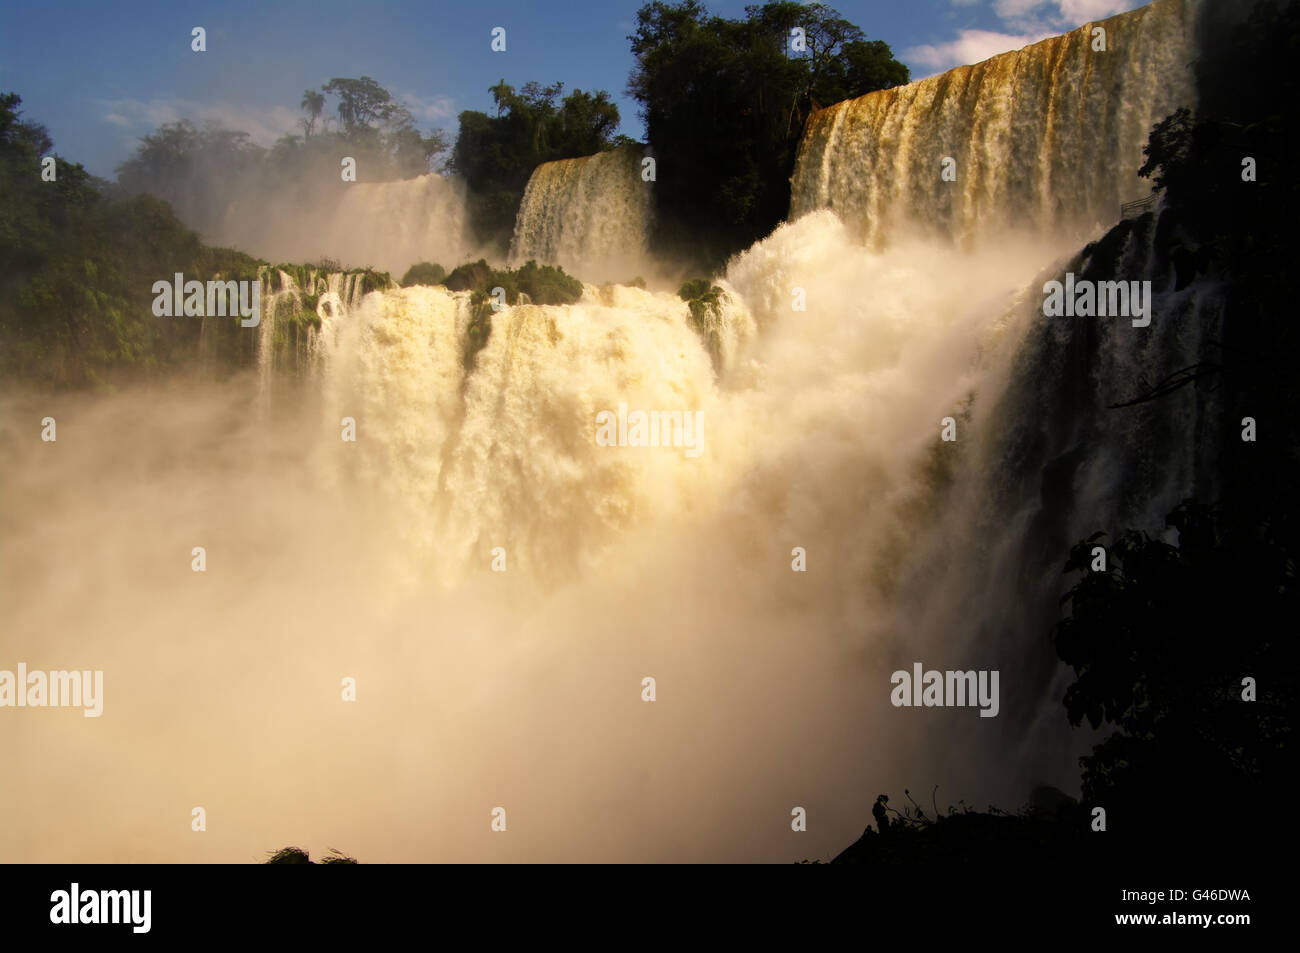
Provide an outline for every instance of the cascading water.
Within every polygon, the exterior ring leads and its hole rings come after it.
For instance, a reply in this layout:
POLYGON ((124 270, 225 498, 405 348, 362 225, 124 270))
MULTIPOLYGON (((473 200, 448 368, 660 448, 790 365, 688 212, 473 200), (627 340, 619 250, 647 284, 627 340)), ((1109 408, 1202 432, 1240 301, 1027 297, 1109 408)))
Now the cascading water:
MULTIPOLYGON (((794 184, 794 219, 729 263, 716 306, 701 319, 673 294, 591 284, 573 306, 518 305, 490 315, 468 294, 427 287, 367 289, 359 275, 279 274, 265 299, 260 366, 267 392, 282 352, 310 367, 316 388, 259 418, 236 389, 63 410, 40 403, 0 421, 59 416, 63 469, 15 438, 9 498, 43 493, 38 512, 3 511, 12 597, 0 604, 6 628, 117 663, 114 700, 72 785, 38 759, 4 791, 8 809, 38 818, 4 845, 8 857, 48 859, 47 843, 67 837, 85 859, 112 858, 124 830, 143 859, 247 860, 248 844, 349 833, 348 850, 367 860, 783 860, 832 855, 860 833, 875 793, 941 784, 940 798, 1017 806, 1033 780, 1074 787, 1080 739, 1067 735, 1046 640, 1067 545, 1101 527, 1155 523, 1165 507, 1199 483, 1212 428, 1196 393, 1121 415, 1105 408, 1193 358, 1219 321, 1213 289, 1175 286, 1151 249, 1156 223, 1146 218, 1118 243, 1074 257, 1076 219, 1113 220, 1150 123, 1173 105, 1174 71, 1188 60, 1190 3, 1164 1, 1107 22, 1107 54, 1068 38, 825 111, 809 126, 794 184), (1144 330, 1119 319, 1043 317, 1041 286, 1061 267, 1154 281, 1156 319, 1144 330), (929 668, 1001 671, 1000 716, 984 720, 969 709, 891 707, 889 673, 919 661, 929 668), (698 413, 694 447, 597 440, 599 414, 698 413), (168 765, 156 786, 99 765, 106 750, 168 765), (223 836, 197 842, 182 818, 196 800, 221 806, 223 836), (954 192, 939 192, 943 149, 959 160, 954 192), (816 820, 792 847, 789 815, 796 803, 816 820), (200 578, 186 562, 193 546, 207 546, 210 570, 200 578), (487 829, 494 804, 511 811, 508 837, 487 829), (340 677, 356 678, 358 703, 339 703, 340 677), (156 441, 136 447, 142 417, 158 428, 156 441), (80 585, 94 589, 93 609, 76 616, 80 585), (477 351, 470 328, 486 318, 492 333, 477 351), (655 705, 640 700, 644 677, 658 679, 655 705), (220 666, 222 679, 193 681, 190 671, 220 666), (68 474, 96 473, 98 496, 68 474), (91 788, 95 812, 65 792, 91 788), (938 439, 951 416, 957 440, 938 439)), ((644 249, 643 184, 629 160, 611 154, 538 169, 521 212, 514 255, 579 267, 602 249, 644 249)), ((31 751, 67 743, 70 721, 25 722, 31 751)))
POLYGON ((627 280, 635 277, 635 269, 644 266, 648 252, 651 184, 642 180, 640 155, 635 149, 621 148, 593 155, 541 164, 532 174, 518 212, 510 256, 513 266, 532 258, 542 264, 557 265, 590 281, 627 280))
POLYGON ((377 183, 331 182, 328 187, 302 184, 297 188, 265 195, 260 192, 227 208, 219 222, 203 229, 204 238, 214 244, 233 244, 252 254, 282 262, 316 262, 326 257, 352 268, 372 267, 390 272, 398 279, 409 265, 426 260, 450 268, 470 258, 476 249, 470 237, 463 182, 432 173, 408 179, 377 183))
MULTIPOLYGON (((654 566, 727 566, 732 625, 756 624, 755 605, 782 618, 795 607, 811 616, 808 626, 863 657, 876 691, 888 672, 919 659, 942 668, 996 669, 1006 673, 998 725, 952 725, 924 713, 876 743, 906 762, 909 737, 926 753, 948 745, 971 779, 982 774, 972 759, 1023 746, 1024 762, 1013 778, 1067 778, 1075 757, 1057 758, 1063 731, 1058 691, 1044 704, 1052 666, 1044 635, 1055 613, 1063 554, 1074 539, 1121 522, 1150 526, 1195 482, 1196 462, 1135 450, 1154 432, 1166 451, 1179 442, 1185 401, 1115 419, 1105 409, 1154 371, 1143 355, 1190 362, 1216 305, 1193 288, 1171 298, 1136 235, 1115 267, 1129 277, 1157 278, 1158 311, 1178 319, 1141 334, 1122 321, 1099 328, 1043 317, 1040 285, 1073 250, 1083 224, 1115 219, 1151 124, 1187 97, 1192 3, 1163 0, 1107 22, 1108 52, 1093 52, 1088 28, 979 65, 840 105, 812 119, 796 173, 793 212, 807 212, 731 262, 705 329, 673 295, 588 285, 582 302, 569 307, 516 306, 492 317, 492 337, 471 362, 465 359, 469 296, 436 289, 391 290, 346 308, 328 357, 328 421, 351 414, 367 428, 366 447, 340 447, 348 480, 388 498, 415 573, 455 587, 490 563, 498 546, 522 576, 552 585, 593 586, 655 536, 654 566), (596 414, 620 406, 701 412, 707 452, 695 460, 679 451, 601 447, 594 440, 596 414), (771 602, 772 570, 795 545, 817 554, 817 578, 771 602), (933 149, 946 140, 966 173, 957 192, 944 193, 933 149), (919 222, 957 230, 962 248, 892 224, 919 222), (1087 352, 1091 368, 1062 373, 1059 355, 1087 352), (951 447, 937 440, 942 418, 956 419, 961 435, 951 447), (1112 149, 1084 148, 1101 130, 1112 149), (915 173, 921 164, 936 166, 924 187, 915 173), (919 732, 941 726, 943 734, 921 745, 919 732), (806 311, 791 307, 794 288, 802 289, 806 311)), ((520 211, 513 255, 591 269, 598 253, 644 249, 644 198, 633 152, 616 152, 539 167, 520 211)))
MULTIPOLYGON (((330 420, 350 407, 374 418, 367 480, 395 498, 401 527, 428 570, 453 585, 502 547, 526 576, 590 585, 602 564, 656 526, 715 538, 714 557, 729 567, 744 566, 763 547, 811 545, 822 564, 813 616, 884 670, 919 660, 1006 672, 1000 727, 968 726, 967 753, 1025 745, 1023 774, 1064 777, 1053 745, 1063 737, 1058 690, 1043 704, 1053 666, 1045 641, 1061 586, 1060 564, 1069 544, 1103 525, 1152 526, 1197 480, 1195 453, 1171 465, 1164 455, 1184 438, 1185 400, 1119 418, 1105 410, 1155 371, 1146 356, 1191 363, 1218 304, 1195 288, 1172 294, 1136 236, 1112 266, 1128 278, 1154 279, 1162 324, 1143 333, 1115 320, 1100 328, 1043 317, 1040 285, 1076 247, 1081 229, 1112 223, 1131 186, 1150 125, 1190 98, 1191 0, 1160 0, 1150 7, 1102 22, 1108 50, 1095 51, 1090 27, 919 83, 841 104, 811 119, 795 175, 792 215, 805 214, 730 263, 706 328, 673 295, 591 287, 574 307, 516 307, 494 316, 492 338, 471 366, 462 362, 467 302, 442 290, 401 291, 366 299, 338 339, 330 386, 330 420), (702 412, 709 452, 696 461, 674 452, 613 452, 593 442, 595 414, 621 405, 702 412), (1086 386, 1060 369, 1059 353, 1091 353, 1086 386), (938 158, 948 151, 958 160, 958 185, 941 182, 938 158), (941 419, 957 420, 962 437, 950 448, 937 440, 941 419), (958 249, 925 233, 934 227, 961 235, 958 249), (1160 452, 1134 450, 1158 433, 1160 452), (804 312, 791 307, 795 288, 803 291, 804 312), (1056 408, 1049 425, 1033 408, 1056 408)), ((596 253, 644 248, 643 196, 633 152, 617 152, 538 167, 521 208, 512 256, 591 268, 596 253)), ((769 566, 731 569, 735 590, 761 605, 769 566)), ((664 544, 676 564, 690 561, 670 536, 664 544)))
POLYGON ((1180 106, 1193 104, 1194 21, 1199 0, 1158 0, 1150 5, 990 59, 917 82, 842 102, 813 114, 806 128, 792 182, 791 217, 830 207, 860 239, 877 246, 911 229, 968 243, 1008 229, 1087 239, 1113 224, 1122 203, 1149 193, 1149 184, 1136 175, 1151 126, 1180 106), (1105 50, 1094 49, 1096 28, 1104 31, 1105 50))
POLYGON ((258 276, 263 288, 262 308, 257 333, 257 359, 259 394, 265 406, 270 400, 276 382, 299 371, 314 372, 326 366, 342 315, 360 306, 364 294, 366 274, 330 272, 310 267, 295 268, 293 273, 277 267, 262 267, 258 276))

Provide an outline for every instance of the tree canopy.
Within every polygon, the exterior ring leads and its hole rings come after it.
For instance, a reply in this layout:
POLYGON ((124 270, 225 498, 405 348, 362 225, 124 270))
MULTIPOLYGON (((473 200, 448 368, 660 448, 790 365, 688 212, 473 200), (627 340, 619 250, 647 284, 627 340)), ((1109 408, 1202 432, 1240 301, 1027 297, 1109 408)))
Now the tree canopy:
POLYGON ((640 8, 635 31, 629 38, 636 61, 628 83, 628 93, 639 102, 656 161, 657 248, 712 265, 769 233, 788 213, 792 172, 805 120, 814 108, 908 82, 909 74, 884 41, 869 41, 863 31, 823 4, 802 4, 784 0, 746 7, 746 19, 736 20, 710 15, 700 0, 654 1, 640 8))
POLYGON ((1176 546, 1131 530, 1108 545, 1106 571, 1088 571, 1100 534, 1075 546, 1065 568, 1085 573, 1064 599, 1071 613, 1057 624, 1053 638, 1060 656, 1078 676, 1063 699, 1072 724, 1110 725, 1114 731, 1082 761, 1084 800, 1113 809, 1120 817, 1142 817, 1145 828, 1177 828, 1193 823, 1203 804, 1175 801, 1174 793, 1202 788, 1222 799, 1252 803, 1279 786, 1289 772, 1292 726, 1295 717, 1297 653, 1293 639, 1277 622, 1298 617, 1294 541, 1269 526, 1253 527, 1226 523, 1213 507, 1187 502, 1168 515, 1168 524, 1179 531, 1176 546))
MULTIPOLYGON (((177 220, 165 203, 145 194, 127 198, 103 196, 100 183, 81 166, 54 156, 54 180, 42 178, 43 160, 54 146, 43 126, 21 119, 20 96, 0 93, 0 214, 0 378, 19 378, 50 386, 79 386, 102 383, 123 372, 154 370, 195 356, 200 323, 186 320, 158 320, 151 312, 152 282, 179 272, 194 277, 256 278, 256 262, 233 251, 203 247, 196 235, 177 220)), ((220 358, 238 354, 237 318, 213 329, 212 344, 220 358)), ((168 130, 158 152, 165 155, 174 139, 190 130, 168 130)))
POLYGON ((606 91, 588 93, 578 88, 562 98, 563 83, 544 86, 532 81, 517 90, 503 80, 490 88, 497 115, 468 110, 459 114, 459 130, 450 161, 451 169, 464 177, 471 191, 471 215, 481 241, 508 242, 523 193, 534 168, 545 162, 593 154, 615 146, 620 114, 606 91))
POLYGON ((346 155, 356 160, 356 181, 380 182, 416 176, 440 169, 440 158, 450 146, 442 130, 420 131, 410 110, 368 75, 357 79, 335 77, 318 89, 306 89, 301 100, 300 134, 286 134, 268 148, 255 143, 249 134, 211 121, 200 126, 187 119, 162 124, 157 130, 141 138, 134 154, 117 168, 117 183, 128 193, 146 192, 168 201, 188 225, 205 232, 221 219, 234 200, 279 189, 320 190, 340 182, 340 160, 346 155))

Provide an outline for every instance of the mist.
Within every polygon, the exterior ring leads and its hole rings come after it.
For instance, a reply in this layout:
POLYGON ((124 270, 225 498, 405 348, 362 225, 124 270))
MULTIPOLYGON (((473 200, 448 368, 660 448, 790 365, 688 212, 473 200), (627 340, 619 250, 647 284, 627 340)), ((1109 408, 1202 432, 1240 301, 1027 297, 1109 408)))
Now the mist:
MULTIPOLYGON (((0 723, 4 746, 28 768, 4 787, 2 809, 29 822, 4 832, 9 860, 248 862, 285 843, 345 850, 366 862, 532 860, 824 860, 860 833, 876 792, 939 788, 938 801, 1022 800, 1038 780, 1069 787, 1076 753, 1043 740, 1065 735, 1063 713, 1036 728, 1050 684, 1024 663, 1031 646, 980 645, 978 620, 954 626, 983 575, 965 561, 933 478, 940 422, 979 391, 970 426, 1005 384, 1010 350, 1031 315, 1021 292, 1056 250, 1006 244, 977 256, 928 246, 867 252, 825 211, 785 227, 733 263, 726 276, 729 366, 718 376, 675 295, 593 286, 576 306, 508 308, 470 373, 460 365, 461 296, 423 287, 372 294, 340 322, 316 375, 279 393, 269 409, 252 374, 221 384, 132 387, 110 396, 4 397, 3 624, 9 663, 105 671, 104 715, 36 710, 0 723), (894 709, 888 675, 917 661, 935 668, 1002 668, 1002 716, 985 722, 973 709, 894 709), (679 448, 595 447, 595 412, 628 406, 702 411, 705 453, 691 460, 679 448), (817 306, 793 313, 784 298, 796 276, 817 306), (508 837, 490 831, 491 809, 507 808, 508 837), (797 805, 813 820, 797 839, 788 820, 797 805), (39 440, 42 417, 57 418, 57 442, 39 440), (339 439, 343 414, 356 418, 356 443, 339 439), (792 548, 806 549, 807 572, 792 572, 792 548), (206 547, 206 572, 191 571, 194 546, 206 547), (191 809, 202 806, 208 830, 190 831, 191 809), (342 701, 343 678, 356 679, 356 702, 342 701), (505 548, 506 572, 491 571, 494 548, 505 548), (642 701, 644 677, 656 679, 656 701, 642 701)), ((984 469, 966 466, 953 498, 964 505, 979 495, 984 469)))
MULTIPOLYGON (((1093 266, 1152 281, 1160 266, 1150 234, 1134 226, 1112 245, 1078 250, 1145 187, 1134 174, 1151 122, 1189 98, 1194 1, 1168 0, 1103 22, 1127 43, 1093 71, 1087 28, 938 77, 844 101, 811 115, 791 183, 791 218, 709 278, 714 304, 700 312, 674 293, 688 266, 651 257, 652 207, 636 149, 539 164, 522 199, 508 261, 559 264, 586 282, 576 304, 504 306, 440 286, 374 288, 354 275, 284 273, 247 345, 258 366, 218 381, 203 363, 173 379, 51 395, 10 386, 0 393, 0 621, 7 668, 103 670, 103 714, 31 709, 0 719, 0 747, 23 768, 0 787, 0 809, 25 821, 0 832, 0 853, 12 861, 252 862, 287 844, 382 862, 829 860, 860 835, 879 793, 901 806, 907 789, 930 815, 953 804, 1022 806, 1039 784, 1079 793, 1078 759, 1095 737, 1070 728, 1060 699, 1069 677, 1050 644, 1070 545, 1106 526, 1162 531, 1168 510, 1204 480, 1217 417, 1190 391, 1121 416, 1105 409, 1201 358, 1220 320, 1217 292, 1201 283, 1154 287, 1156 321, 1139 339, 1130 323, 1045 319, 1043 283, 1093 266), (917 667, 996 674, 996 718, 971 707, 901 707, 892 702, 893 673, 917 667), (622 412, 697 415, 699 447, 600 444, 597 421, 622 412), (276 364, 280 317, 293 317, 294 370, 276 364), (791 830, 793 809, 807 810, 807 832, 791 830), (45 418, 57 420, 57 441, 41 440, 45 418)), ((464 185, 448 176, 343 183, 336 156, 315 155, 287 179, 272 162, 225 170, 214 153, 175 182, 170 201, 204 239, 267 258, 402 271, 420 260, 451 266, 495 251, 472 247, 464 185)))

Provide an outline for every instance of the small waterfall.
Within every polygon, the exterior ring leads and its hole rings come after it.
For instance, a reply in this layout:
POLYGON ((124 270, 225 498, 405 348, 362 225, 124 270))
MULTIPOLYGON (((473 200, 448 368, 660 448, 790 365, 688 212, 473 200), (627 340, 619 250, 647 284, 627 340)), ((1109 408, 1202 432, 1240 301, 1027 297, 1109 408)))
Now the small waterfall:
POLYGON ((305 186, 265 196, 253 196, 230 205, 219 223, 202 231, 209 243, 234 245, 251 254, 280 262, 318 262, 328 258, 348 268, 386 270, 399 280, 407 267, 423 260, 442 264, 449 269, 470 258, 476 249, 469 233, 463 182, 432 173, 409 179, 378 183, 334 183, 309 189, 305 186))
POLYGON ((366 294, 367 274, 358 272, 329 272, 301 265, 292 269, 267 267, 258 270, 263 289, 260 321, 257 331, 257 367, 260 401, 264 408, 269 406, 274 392, 282 381, 293 381, 298 374, 308 379, 318 375, 327 365, 340 329, 350 314, 359 308, 366 294))
POLYGON ((534 258, 539 264, 553 264, 588 281, 630 280, 644 265, 648 250, 651 184, 641 180, 641 155, 633 148, 620 148, 590 156, 545 163, 533 171, 519 209, 510 254, 512 267, 534 258))
POLYGON ((391 272, 396 280, 410 264, 426 261, 443 264, 448 270, 467 259, 474 247, 468 235, 468 221, 462 182, 435 174, 428 174, 412 179, 380 183, 358 183, 347 188, 335 213, 328 218, 327 227, 316 240, 327 255, 357 269, 370 266, 391 272))
POLYGON ((412 574, 454 584, 472 567, 486 564, 493 546, 506 546, 518 571, 542 578, 567 579, 595 564, 618 533, 672 513, 701 486, 698 461, 676 453, 623 452, 597 446, 593 439, 595 414, 623 403, 648 409, 696 410, 716 400, 713 368, 696 332, 689 326, 686 305, 674 295, 618 286, 587 286, 583 299, 570 307, 517 304, 491 316, 492 334, 471 363, 464 357, 472 312, 469 294, 428 287, 396 289, 366 296, 357 307, 344 311, 320 359, 326 368, 324 427, 336 429, 341 416, 352 416, 365 431, 364 444, 342 449, 341 474, 391 503, 412 574))
POLYGON ((809 118, 792 179, 791 218, 830 207, 863 240, 878 246, 912 230, 965 244, 1012 229, 1086 241, 1118 220, 1120 203, 1148 194, 1150 185, 1136 175, 1151 126, 1181 105, 1193 105, 1194 20, 1199 0, 1158 0, 1150 5, 999 56, 900 87, 869 94, 822 109, 809 118), (1105 51, 1094 49, 1097 28, 1104 30, 1105 51))

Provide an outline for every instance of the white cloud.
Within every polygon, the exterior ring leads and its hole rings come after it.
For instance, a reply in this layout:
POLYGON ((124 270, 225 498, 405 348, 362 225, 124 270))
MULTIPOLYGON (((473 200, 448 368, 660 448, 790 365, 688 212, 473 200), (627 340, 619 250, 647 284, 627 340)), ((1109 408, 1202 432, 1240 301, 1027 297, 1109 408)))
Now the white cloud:
POLYGON ((398 97, 403 106, 409 109, 417 122, 433 122, 451 118, 455 113, 455 102, 451 97, 443 96, 435 96, 425 99, 414 93, 407 93, 398 97))
POLYGON ((156 126, 166 122, 176 121, 180 117, 173 105, 165 102, 154 101, 149 103, 130 99, 122 100, 100 101, 108 110, 103 117, 106 121, 125 129, 133 129, 145 125, 156 126))
POLYGON ((1034 9, 1043 5, 1047 0, 995 0, 994 10, 998 17, 1005 20, 1025 15, 1034 9))
POLYGON ((267 146, 284 134, 297 131, 298 111, 282 106, 263 108, 223 103, 198 103, 181 99, 155 99, 147 101, 129 99, 100 101, 105 110, 104 120, 120 128, 143 133, 150 132, 161 124, 186 118, 200 126, 210 121, 218 123, 224 127, 247 132, 254 141, 267 146))
POLYGON ((1132 10, 1144 4, 1145 0, 1059 0, 1060 18, 1073 26, 1079 26, 1093 20, 1132 10))
MULTIPOLYGON (((904 52, 904 59, 939 72, 961 65, 972 64, 1001 53, 1020 48, 1048 37, 1066 32, 1098 19, 1135 9, 1150 0, 992 0, 992 12, 1001 22, 1002 30, 962 29, 956 38, 945 42, 916 46, 904 52)), ((951 0, 952 6, 963 8, 974 6, 980 0, 951 0)))
POLYGON ((921 45, 904 51, 904 59, 940 72, 962 65, 977 63, 1003 52, 1019 49, 1052 35, 1049 31, 1030 34, 1010 34, 991 31, 967 29, 960 31, 958 38, 945 43, 921 45))
POLYGON ((993 10, 1006 27, 1021 30, 1052 29, 1057 32, 1065 32, 1093 21, 1137 8, 1149 0, 995 0, 993 10))

